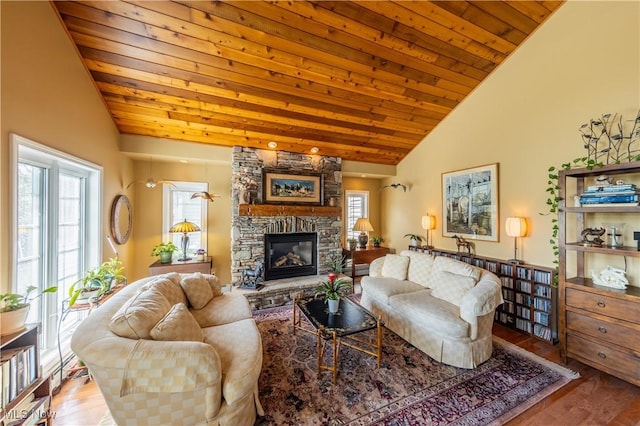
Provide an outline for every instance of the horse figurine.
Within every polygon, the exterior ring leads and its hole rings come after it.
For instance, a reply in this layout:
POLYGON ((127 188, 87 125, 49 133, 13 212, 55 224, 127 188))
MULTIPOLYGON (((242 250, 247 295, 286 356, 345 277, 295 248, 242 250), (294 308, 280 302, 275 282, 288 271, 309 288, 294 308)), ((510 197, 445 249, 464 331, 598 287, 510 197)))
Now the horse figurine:
POLYGON ((452 237, 456 239, 457 252, 461 252, 461 248, 466 248, 468 254, 471 254, 471 248, 470 243, 463 238, 456 235, 452 237))
POLYGON ((242 271, 242 278, 241 285, 238 287, 245 289, 258 289, 262 286, 259 282, 263 281, 264 262, 258 261, 254 269, 246 269, 242 271))

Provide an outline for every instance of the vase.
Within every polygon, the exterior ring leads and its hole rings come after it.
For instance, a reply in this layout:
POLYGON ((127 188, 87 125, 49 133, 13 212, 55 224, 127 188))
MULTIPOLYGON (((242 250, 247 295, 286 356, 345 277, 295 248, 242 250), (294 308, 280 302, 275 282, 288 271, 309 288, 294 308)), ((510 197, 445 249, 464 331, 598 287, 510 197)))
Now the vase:
POLYGON ((239 200, 239 204, 250 204, 251 200, 251 195, 250 191, 243 189, 239 191, 238 200, 239 200))
POLYGON ((159 256, 160 258, 160 262, 163 263, 171 263, 172 257, 172 253, 170 252, 161 252, 159 256))
POLYGON ((0 334, 3 335, 11 334, 20 331, 25 328, 25 323, 29 310, 30 306, 25 306, 25 307, 12 311, 0 313, 0 334))
POLYGON ((328 303, 329 313, 333 314, 337 313, 339 309, 339 305, 340 299, 327 299, 328 303))

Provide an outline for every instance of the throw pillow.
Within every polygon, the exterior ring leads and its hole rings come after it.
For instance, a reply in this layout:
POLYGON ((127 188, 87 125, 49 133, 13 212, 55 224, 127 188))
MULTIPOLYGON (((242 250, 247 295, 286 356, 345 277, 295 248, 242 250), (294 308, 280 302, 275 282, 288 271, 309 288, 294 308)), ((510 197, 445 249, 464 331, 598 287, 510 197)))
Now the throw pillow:
POLYGON ((410 258, 406 256, 394 254, 386 254, 382 268, 382 277, 394 278, 400 280, 406 280, 407 274, 410 258))
POLYGON ((152 339, 156 340, 171 341, 194 341, 201 342, 205 339, 203 333, 197 322, 184 303, 178 303, 172 307, 169 311, 153 328, 150 333, 152 339))
POLYGON ((431 296, 444 300, 457 306, 460 306, 460 303, 464 295, 475 286, 476 280, 472 277, 464 276, 441 270, 435 273, 433 283, 435 287, 432 289, 431 296))
POLYGON ((214 298, 223 294, 222 289, 219 278, 216 276, 212 274, 204 274, 205 279, 208 281, 211 287, 213 296, 214 298))
POLYGON ((433 271, 445 271, 453 273, 457 275, 461 275, 471 277, 476 281, 478 281, 480 277, 480 269, 476 267, 465 262, 450 258, 442 256, 437 256, 434 260, 433 267, 433 271))
POLYGON ((146 289, 141 289, 137 294, 133 296, 120 308, 112 318, 110 322, 110 330, 121 337, 136 339, 149 339, 151 330, 158 321, 171 309, 171 305, 167 299, 159 290, 154 287, 146 289))
POLYGON ((195 273, 191 274, 184 274, 180 283, 185 294, 192 308, 198 310, 203 308, 214 297, 213 292, 208 280, 200 273, 195 273))
POLYGON ((161 275, 156 278, 145 285, 143 288, 147 288, 156 287, 167 299, 172 306, 178 303, 186 303, 187 301, 186 297, 183 291, 179 280, 176 282, 173 280, 161 275))

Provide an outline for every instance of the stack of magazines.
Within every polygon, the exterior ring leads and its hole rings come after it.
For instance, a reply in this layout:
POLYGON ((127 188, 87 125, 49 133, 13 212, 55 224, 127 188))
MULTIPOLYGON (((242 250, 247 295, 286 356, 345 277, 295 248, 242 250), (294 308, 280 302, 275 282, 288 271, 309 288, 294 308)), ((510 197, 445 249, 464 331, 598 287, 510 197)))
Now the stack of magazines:
POLYGON ((582 206, 589 207, 625 206, 638 206, 640 193, 635 184, 619 184, 621 185, 590 186, 580 195, 580 202, 582 206))

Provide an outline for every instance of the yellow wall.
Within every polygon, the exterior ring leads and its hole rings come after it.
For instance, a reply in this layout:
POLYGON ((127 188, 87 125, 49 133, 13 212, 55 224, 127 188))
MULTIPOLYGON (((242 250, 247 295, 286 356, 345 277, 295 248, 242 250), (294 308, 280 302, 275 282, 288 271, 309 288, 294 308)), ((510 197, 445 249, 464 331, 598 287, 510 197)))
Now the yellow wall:
MULTIPOLYGON (((109 235, 109 214, 112 202, 117 194, 123 193, 123 182, 130 180, 133 170, 131 161, 119 153, 118 133, 100 97, 51 6, 48 2, 12 2, 0 1, 2 42, 1 49, 1 98, 0 207, 0 292, 8 291, 11 287, 14 241, 13 219, 10 206, 11 183, 9 161, 9 134, 13 132, 37 142, 97 164, 103 167, 102 228, 103 237, 109 235)), ((131 242, 119 248, 119 253, 125 264, 125 269, 129 267, 131 242)), ((103 240, 103 258, 111 257, 112 253, 104 237, 103 240)))
MULTIPOLYGON (((231 223, 231 164, 209 163, 191 161, 185 164, 175 161, 170 162, 153 159, 152 177, 157 180, 162 179, 195 182, 209 182, 209 192, 222 195, 212 203, 208 201, 208 228, 207 255, 213 257, 215 272, 223 283, 230 283, 231 223)), ((161 184, 150 190, 142 184, 137 184, 131 187, 135 193, 133 234, 135 251, 135 264, 128 279, 133 280, 148 276, 148 266, 158 259, 150 255, 153 246, 161 241, 162 234, 166 231, 162 229, 162 189, 161 184)), ((150 160, 136 160, 135 165, 135 180, 147 180, 150 172, 150 160)))
MULTIPOLYGON (((554 258, 549 241, 551 233, 551 217, 538 214, 545 211, 547 170, 585 154, 577 128, 590 119, 605 113, 620 113, 632 119, 640 108, 640 2, 588 2, 568 1, 504 63, 442 122, 397 167, 397 176, 392 180, 410 184, 411 188, 407 193, 384 191, 382 201, 383 231, 392 247, 403 248, 408 244, 401 236, 420 228, 420 217, 427 212, 435 213, 438 220, 437 228, 433 235, 435 247, 456 250, 454 239, 442 237, 441 173, 491 163, 499 163, 499 211, 501 229, 507 216, 518 215, 526 217, 530 226, 529 235, 523 239, 523 250, 518 252, 520 257, 531 263, 552 266, 554 258)), ((477 254, 507 259, 513 257, 513 239, 501 234, 499 243, 476 241, 477 254)), ((630 282, 640 283, 640 266, 636 258, 629 263, 630 282)), ((640 218, 627 216, 627 231, 640 230, 640 218)), ((612 266, 622 267, 622 258, 608 259, 612 266)))

